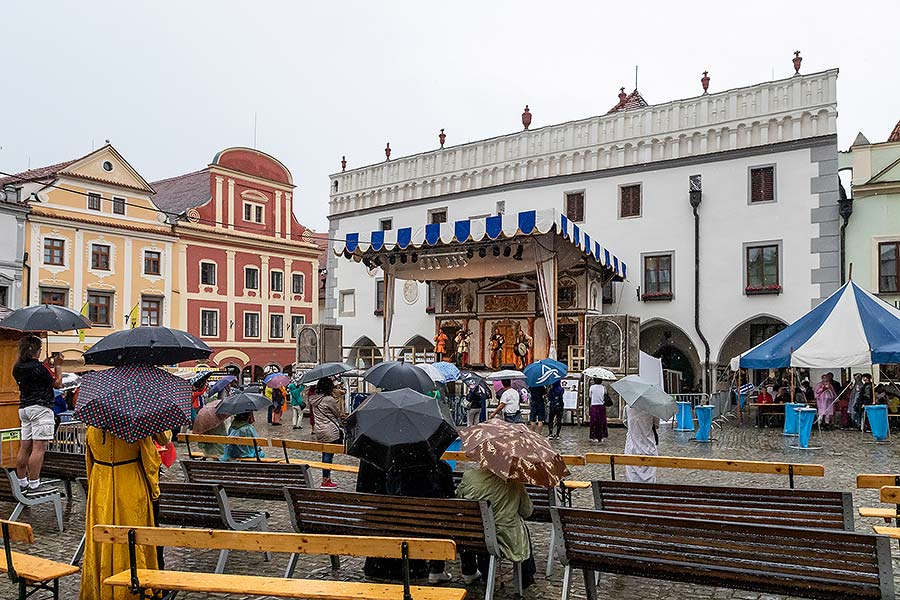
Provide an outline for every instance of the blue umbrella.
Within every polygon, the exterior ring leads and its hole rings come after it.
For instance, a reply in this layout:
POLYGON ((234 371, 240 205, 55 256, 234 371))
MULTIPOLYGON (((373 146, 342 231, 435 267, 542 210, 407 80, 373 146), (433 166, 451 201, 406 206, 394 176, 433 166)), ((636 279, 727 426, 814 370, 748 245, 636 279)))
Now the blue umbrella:
POLYGON ((566 365, 556 360, 550 359, 543 359, 526 366, 523 372, 526 376, 526 381, 529 387, 540 387, 554 384, 564 378, 568 374, 568 369, 566 365))
POLYGON ((218 393, 224 390, 228 385, 237 381, 237 377, 232 375, 227 375, 218 380, 209 386, 208 391, 208 395, 213 395, 218 393))
POLYGON ((433 365, 444 377, 444 382, 450 382, 457 381, 460 376, 460 370, 452 363, 444 361, 437 361, 433 365))

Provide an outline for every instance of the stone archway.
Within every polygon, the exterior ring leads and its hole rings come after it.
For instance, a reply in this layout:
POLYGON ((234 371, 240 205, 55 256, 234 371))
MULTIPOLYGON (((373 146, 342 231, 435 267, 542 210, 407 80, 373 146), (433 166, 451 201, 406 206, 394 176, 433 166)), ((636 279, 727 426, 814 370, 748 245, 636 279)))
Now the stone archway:
POLYGON ((702 380, 703 368, 699 353, 688 335, 678 326, 664 319, 656 318, 641 324, 640 336, 640 349, 647 354, 661 359, 663 368, 681 373, 681 387, 683 391, 701 391, 703 384, 702 380))
POLYGON ((735 327, 726 335, 721 344, 717 362, 719 371, 727 370, 731 359, 765 341, 786 327, 788 323, 777 317, 766 314, 760 314, 746 320, 735 327))
POLYGON ((378 347, 370 338, 364 336, 360 338, 351 346, 348 358, 348 363, 357 368, 363 369, 368 368, 379 362, 383 359, 381 350, 378 347))

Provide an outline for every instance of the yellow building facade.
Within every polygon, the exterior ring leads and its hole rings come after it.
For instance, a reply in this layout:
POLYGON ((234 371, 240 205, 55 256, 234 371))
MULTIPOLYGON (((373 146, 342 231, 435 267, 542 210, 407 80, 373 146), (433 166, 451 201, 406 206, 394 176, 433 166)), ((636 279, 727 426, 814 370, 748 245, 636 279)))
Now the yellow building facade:
POLYGON ((181 280, 174 257, 177 238, 151 199, 155 191, 134 168, 109 144, 78 159, 26 172, 0 182, 16 184, 23 198, 29 198, 31 208, 26 229, 26 269, 23 275, 27 304, 59 304, 85 313, 94 325, 81 336, 76 332, 50 335, 50 350, 62 352, 67 364, 78 365, 85 349, 107 334, 131 327, 132 318, 142 325, 178 326, 181 322, 179 291, 172 284, 181 280))

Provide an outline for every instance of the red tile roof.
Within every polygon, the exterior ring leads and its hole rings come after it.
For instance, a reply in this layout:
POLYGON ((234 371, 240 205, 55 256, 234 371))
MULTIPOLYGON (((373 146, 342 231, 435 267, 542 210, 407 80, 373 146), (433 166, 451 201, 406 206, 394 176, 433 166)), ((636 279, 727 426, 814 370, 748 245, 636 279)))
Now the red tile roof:
POLYGON ((900 141, 900 122, 899 120, 887 140, 889 142, 896 142, 900 141))
POLYGON ((327 264, 327 256, 329 241, 327 232, 315 232, 313 235, 314 242, 319 248, 321 252, 319 256, 319 269, 325 269, 327 264))
POLYGON ((636 88, 634 91, 626 96, 623 101, 619 102, 609 110, 607 114, 628 110, 642 108, 649 106, 649 105, 642 97, 638 90, 636 88))
POLYGON ((78 158, 53 165, 32 169, 10 176, 0 178, 0 186, 7 184, 25 183, 27 181, 35 181, 44 182, 54 178, 57 173, 80 159, 78 158))

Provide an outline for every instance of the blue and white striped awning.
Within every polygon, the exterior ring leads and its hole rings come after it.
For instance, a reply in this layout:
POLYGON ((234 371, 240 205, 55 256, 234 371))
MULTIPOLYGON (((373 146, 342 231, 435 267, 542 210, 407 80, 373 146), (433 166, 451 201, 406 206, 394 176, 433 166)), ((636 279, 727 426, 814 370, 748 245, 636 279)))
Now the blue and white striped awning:
POLYGON ((609 269, 619 278, 627 279, 627 265, 589 233, 554 209, 520 212, 516 214, 501 215, 443 223, 427 224, 423 227, 404 227, 387 231, 373 231, 365 235, 357 232, 345 234, 344 243, 334 243, 335 254, 358 259, 368 254, 386 253, 399 250, 439 247, 443 245, 473 243, 486 241, 507 240, 523 236, 534 236, 555 233, 601 265, 609 269))

